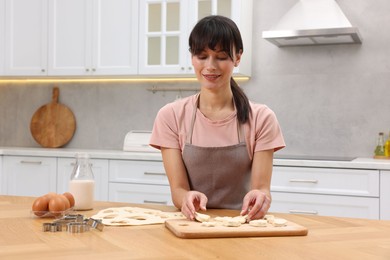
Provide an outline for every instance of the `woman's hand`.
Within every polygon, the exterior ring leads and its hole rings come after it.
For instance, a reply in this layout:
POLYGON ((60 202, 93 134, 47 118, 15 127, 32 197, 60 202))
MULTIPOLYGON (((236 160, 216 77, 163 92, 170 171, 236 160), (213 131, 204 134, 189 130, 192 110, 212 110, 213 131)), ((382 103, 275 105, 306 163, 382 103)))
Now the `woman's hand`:
POLYGON ((197 191, 188 191, 185 195, 182 202, 181 211, 188 219, 193 220, 195 217, 195 212, 199 210, 201 210, 205 211, 206 209, 206 205, 208 200, 205 194, 202 193, 197 191))
POLYGON ((248 219, 251 220, 263 218, 264 216, 267 212, 270 207, 271 203, 271 199, 270 195, 260 190, 256 189, 249 191, 245 196, 243 200, 243 204, 241 214, 242 215, 248 214, 248 219))

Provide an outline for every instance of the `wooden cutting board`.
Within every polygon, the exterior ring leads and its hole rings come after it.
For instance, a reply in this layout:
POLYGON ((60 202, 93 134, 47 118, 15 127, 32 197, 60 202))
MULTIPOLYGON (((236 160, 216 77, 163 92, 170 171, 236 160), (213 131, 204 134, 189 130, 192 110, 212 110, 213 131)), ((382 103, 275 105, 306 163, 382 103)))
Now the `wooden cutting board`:
POLYGON ((30 126, 30 130, 33 137, 41 146, 48 148, 55 148, 63 146, 71 140, 74 134, 76 126, 76 123, 74 115, 70 109, 66 106, 59 103, 58 104, 59 92, 58 86, 53 88, 52 102, 42 106, 35 112, 31 120, 30 126))
POLYGON ((200 222, 185 220, 171 219, 173 220, 166 220, 165 225, 173 234, 180 238, 218 238, 241 237, 255 237, 288 236, 305 236, 308 232, 307 228, 290 221, 288 221, 286 226, 282 227, 275 227, 270 224, 267 224, 267 227, 254 227, 247 224, 243 224, 238 227, 227 227, 222 225, 218 225, 213 227, 208 227, 202 226, 200 222))

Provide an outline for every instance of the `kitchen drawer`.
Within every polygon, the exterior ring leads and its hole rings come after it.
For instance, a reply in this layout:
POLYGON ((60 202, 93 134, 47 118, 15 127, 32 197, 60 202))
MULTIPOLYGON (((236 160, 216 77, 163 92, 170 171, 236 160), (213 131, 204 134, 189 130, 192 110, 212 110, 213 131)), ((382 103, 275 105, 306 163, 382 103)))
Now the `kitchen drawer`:
POLYGON ((345 169, 323 168, 297 167, 283 167, 274 167, 272 176, 271 189, 273 191, 293 192, 304 193, 327 194, 340 195, 364 196, 371 197, 379 197, 379 170, 373 170, 345 169))
POLYGON ((122 202, 134 203, 147 204, 152 204, 173 205, 171 198, 170 187, 163 185, 151 185, 137 184, 115 183, 109 183, 109 201, 122 202))
POLYGON ((1 186, 2 194, 22 196, 40 196, 49 192, 56 192, 57 171, 57 159, 52 157, 42 157, 20 156, 3 156, 3 170, 1 178, 2 188, 1 186))
POLYGON ((346 196, 325 195, 292 193, 272 192, 272 202, 270 212, 305 214, 325 216, 351 217, 358 218, 379 219, 379 198, 358 197, 346 196))
POLYGON ((110 174, 109 179, 110 182, 131 183, 154 184, 158 184, 169 185, 168 181, 163 165, 162 161, 143 161, 121 160, 110 160, 109 170, 110 174))

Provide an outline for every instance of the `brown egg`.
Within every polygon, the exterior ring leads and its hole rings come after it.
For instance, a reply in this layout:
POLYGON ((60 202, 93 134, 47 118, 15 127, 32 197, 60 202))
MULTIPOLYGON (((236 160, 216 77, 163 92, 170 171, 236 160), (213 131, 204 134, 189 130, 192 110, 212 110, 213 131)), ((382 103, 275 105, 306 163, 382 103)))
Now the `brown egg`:
POLYGON ((66 192, 62 194, 68 199, 70 203, 70 207, 73 207, 75 203, 75 200, 73 195, 69 192, 66 192))
POLYGON ((65 205, 65 210, 69 209, 70 207, 70 203, 67 197, 62 194, 57 195, 64 201, 65 205))
POLYGON ((58 216, 62 214, 62 212, 66 209, 66 205, 64 201, 61 197, 57 195, 57 196, 52 197, 49 202, 49 206, 48 208, 51 214, 55 215, 53 216, 58 216))
POLYGON ((48 210, 49 202, 49 198, 45 196, 41 196, 34 201, 32 206, 32 210, 36 216, 43 216, 48 210))
POLYGON ((49 198, 49 200, 55 196, 59 195, 58 194, 54 192, 50 192, 44 195, 44 196, 49 198))

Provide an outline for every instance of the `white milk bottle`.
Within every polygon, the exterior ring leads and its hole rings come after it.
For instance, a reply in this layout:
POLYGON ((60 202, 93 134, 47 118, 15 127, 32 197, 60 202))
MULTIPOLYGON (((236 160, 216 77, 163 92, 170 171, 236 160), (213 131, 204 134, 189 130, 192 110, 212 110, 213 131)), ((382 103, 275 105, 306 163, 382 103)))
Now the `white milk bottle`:
POLYGON ((91 164, 89 161, 89 155, 84 153, 76 155, 76 163, 73 170, 69 184, 69 191, 74 197, 75 201, 74 210, 88 210, 93 209, 94 193, 94 188, 95 184, 94 177, 92 170, 91 164))

